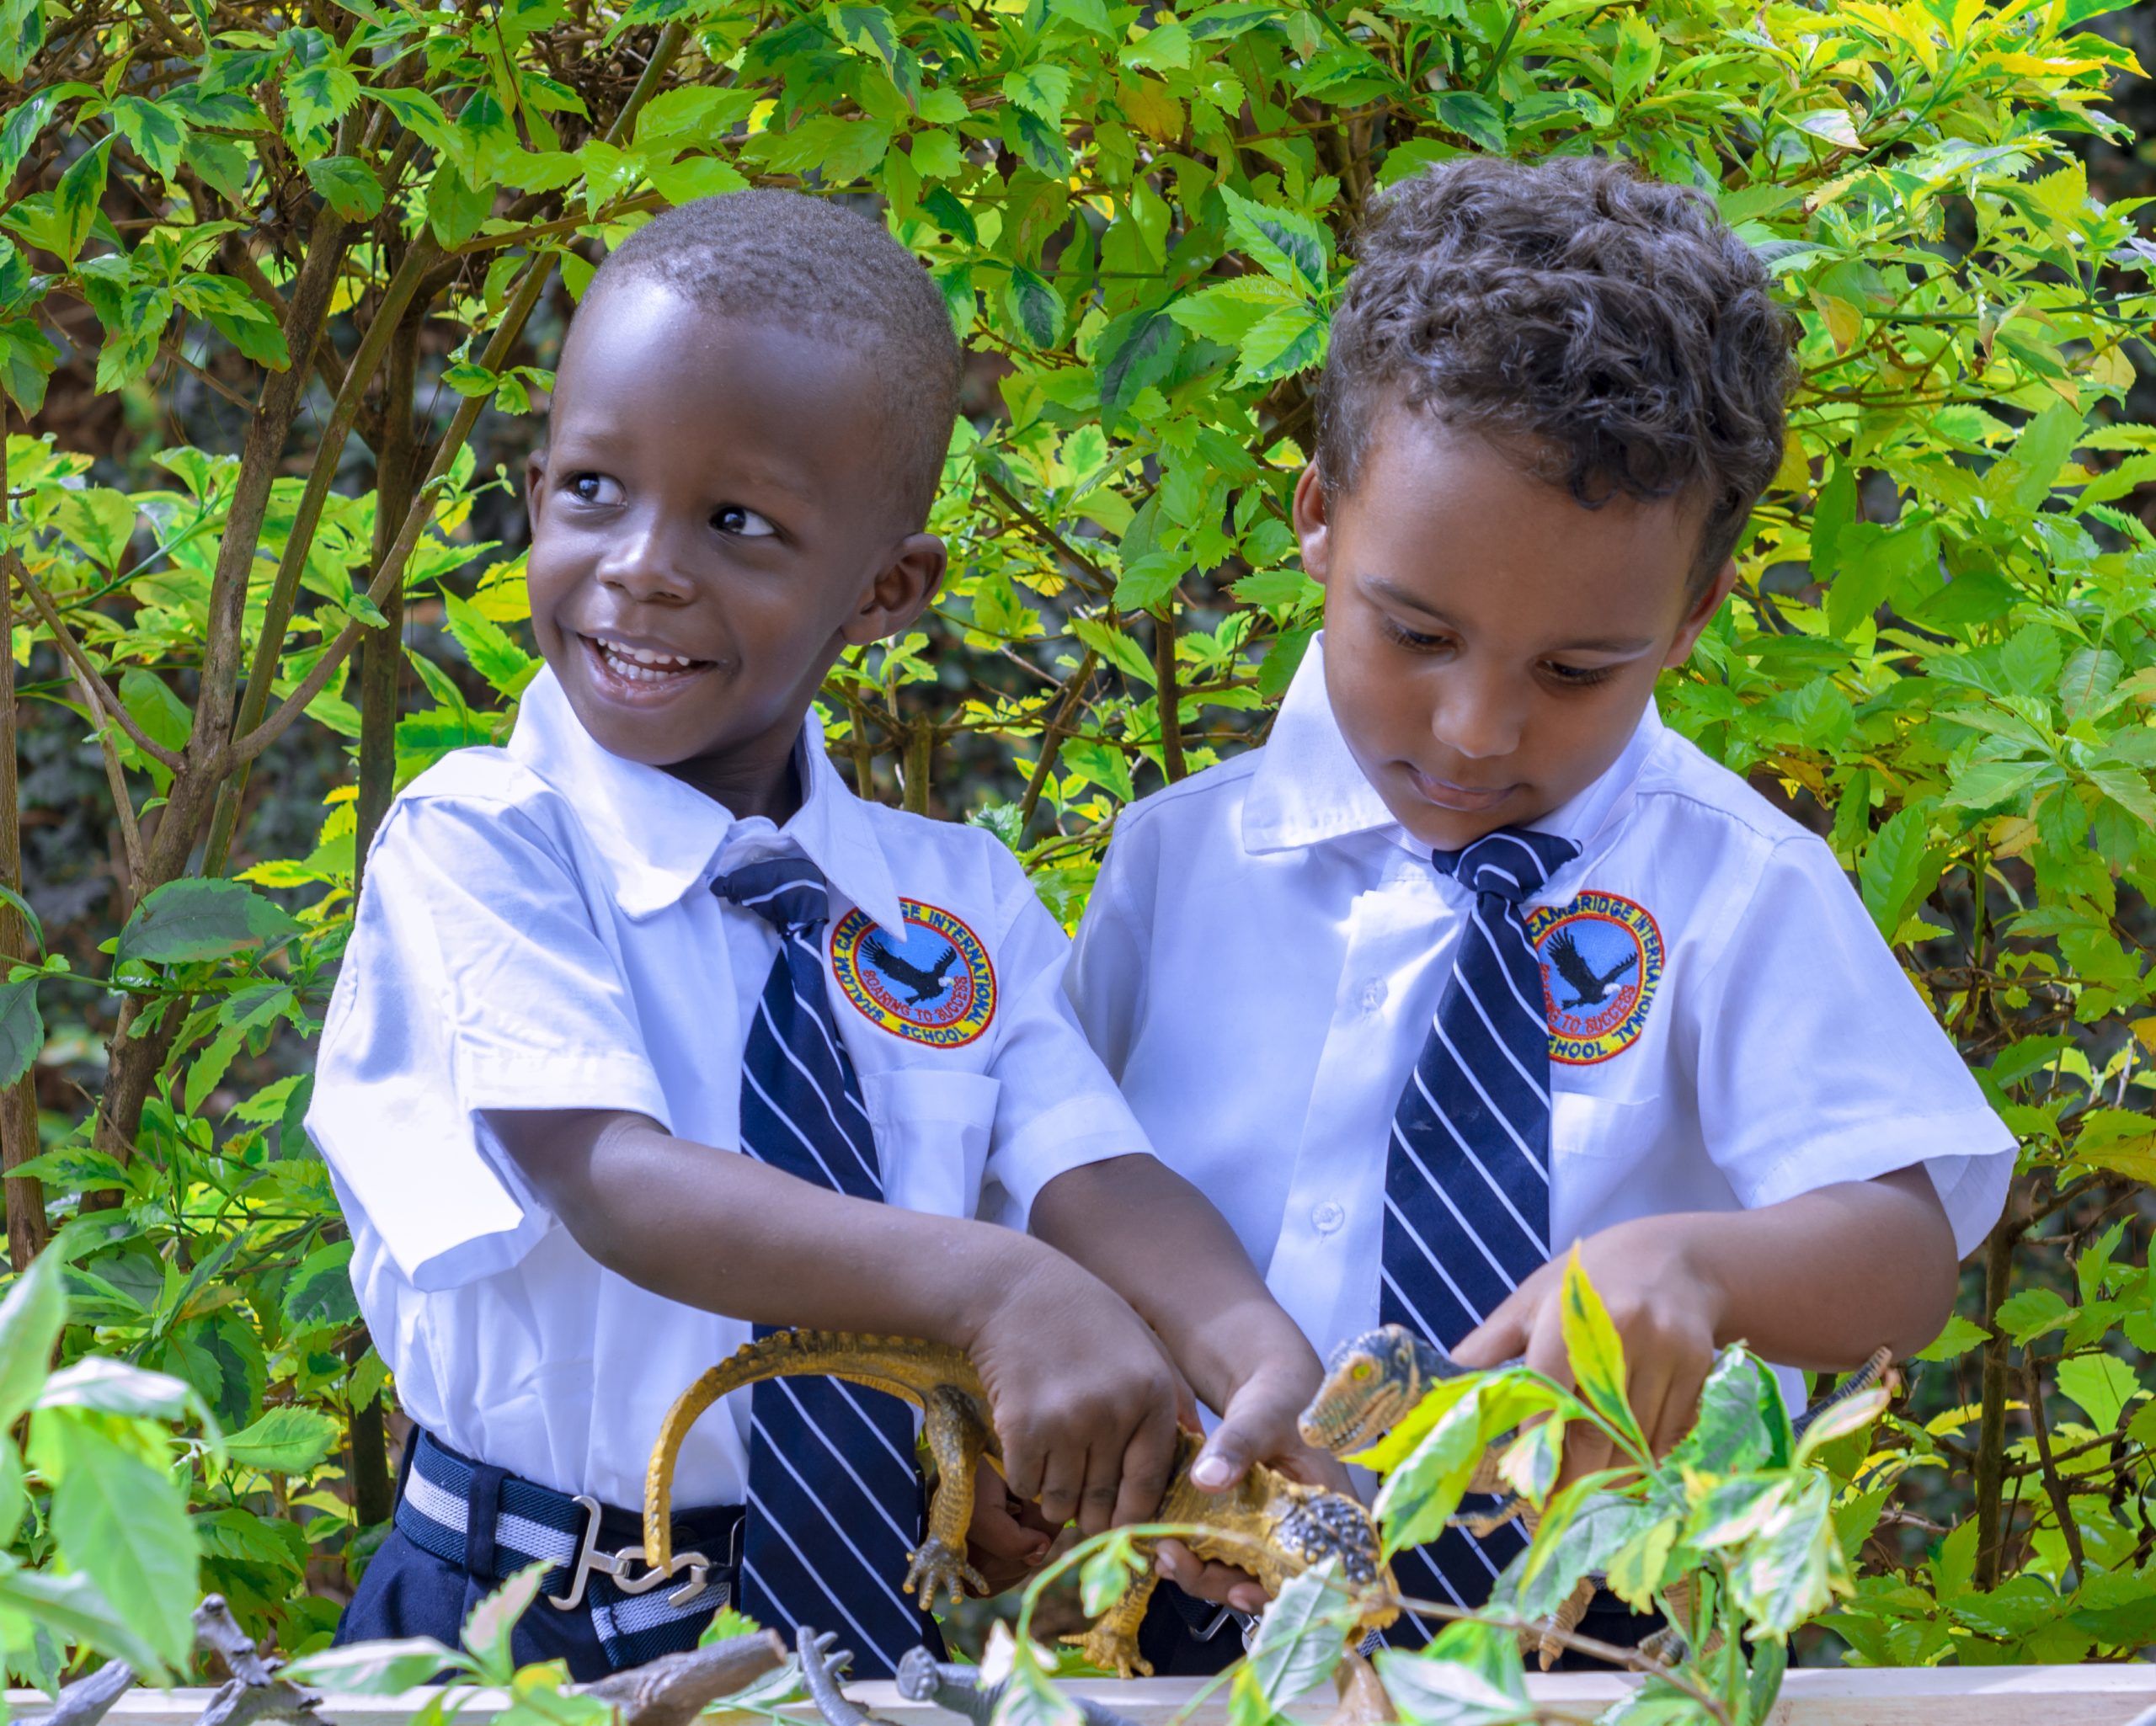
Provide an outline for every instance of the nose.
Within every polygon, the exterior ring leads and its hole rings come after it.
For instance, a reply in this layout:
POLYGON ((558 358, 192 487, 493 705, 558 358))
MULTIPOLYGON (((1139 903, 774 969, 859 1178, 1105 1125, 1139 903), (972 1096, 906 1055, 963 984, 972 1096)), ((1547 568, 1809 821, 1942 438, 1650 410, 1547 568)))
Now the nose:
POLYGON ((680 605, 692 597, 695 583, 664 521, 647 518, 632 521, 611 546, 597 573, 601 583, 637 604, 680 605))
POLYGON ((1465 759, 1492 759, 1511 755, 1519 748, 1524 724, 1524 705, 1517 694, 1497 675, 1458 667, 1444 682, 1432 717, 1432 731, 1438 743, 1465 759))

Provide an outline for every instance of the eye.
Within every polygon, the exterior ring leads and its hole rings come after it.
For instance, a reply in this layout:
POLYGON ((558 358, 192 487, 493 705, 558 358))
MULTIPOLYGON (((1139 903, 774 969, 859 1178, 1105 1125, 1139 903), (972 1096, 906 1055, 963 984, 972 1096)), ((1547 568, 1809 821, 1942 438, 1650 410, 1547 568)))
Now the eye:
POLYGON ((1444 637, 1411 631, 1388 615, 1380 614, 1380 628, 1386 637, 1397 644, 1417 652, 1433 652, 1448 645, 1444 637))
POLYGON ((1589 688, 1607 681, 1619 669, 1614 666, 1588 667, 1569 666, 1550 661, 1545 669, 1562 686, 1576 689, 1589 688))
POLYGON ((579 471, 569 476, 563 487, 580 502, 595 505, 610 504, 620 501, 621 491, 618 483, 608 476, 591 471, 579 471))
POLYGON ((740 505, 727 504, 720 507, 712 515, 712 525, 720 533, 739 538, 760 538, 775 536, 778 530, 771 522, 757 512, 740 505))
POLYGON ((1351 1370, 1351 1377, 1358 1382, 1367 1381, 1373 1376, 1375 1369, 1371 1362, 1365 1361, 1357 1363, 1351 1370))

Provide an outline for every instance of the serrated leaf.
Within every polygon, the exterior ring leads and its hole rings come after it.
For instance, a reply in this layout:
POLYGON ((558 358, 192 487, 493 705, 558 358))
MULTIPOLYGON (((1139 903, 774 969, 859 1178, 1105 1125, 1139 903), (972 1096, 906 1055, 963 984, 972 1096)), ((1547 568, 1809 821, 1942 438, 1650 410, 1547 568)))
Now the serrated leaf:
POLYGON ((1617 1430, 1630 1438, 1641 1453, 1647 1449, 1626 1399, 1627 1374, 1622 1340, 1585 1272, 1576 1247, 1568 1255, 1561 1292, 1561 1326, 1572 1373, 1581 1396, 1617 1430))
POLYGON ((43 1254, 12 1282, 0 1307, 0 1429, 12 1428, 16 1420, 33 1404, 48 1376, 52 1352, 66 1321, 67 1300, 56 1256, 43 1254))
POLYGON ((1005 306, 1012 321, 1037 348, 1052 348, 1060 337, 1064 317, 1064 303, 1052 285, 1031 269, 1014 264, 1006 291, 1005 306))
POLYGON ((355 1321, 359 1315, 349 1271, 352 1244, 348 1241, 328 1244, 310 1254, 292 1273, 286 1289, 282 1310, 288 1326, 296 1332, 347 1324, 355 1321))
POLYGON ((109 134, 76 159, 61 175, 54 196, 54 248, 63 263, 73 264, 89 233, 104 192, 111 141, 109 134))
POLYGON ((40 976, 34 975, 0 984, 0 1086, 10 1086, 29 1072, 45 1047, 46 1034, 37 999, 40 976))
POLYGON ((1230 229, 1240 247, 1267 274, 1314 301, 1323 297, 1329 277, 1330 237, 1321 225, 1310 215, 1250 200, 1227 186, 1220 191, 1228 208, 1230 229))
POLYGON ((120 1618, 173 1670, 182 1666, 194 1642, 191 1606, 198 1597, 198 1550, 188 1518, 184 1494, 168 1471, 151 1465, 94 1424, 45 1408, 34 1416, 30 1453, 39 1467, 58 1478, 52 1497, 51 1527, 68 1567, 87 1574, 120 1618))
POLYGON ((339 1442, 341 1430, 337 1421, 321 1409, 298 1405, 286 1405, 266 1410, 258 1420, 225 1439, 226 1455, 229 1464, 260 1472, 288 1474, 306 1473, 329 1456, 339 1442))
POLYGON ((260 948, 296 934, 299 925, 275 904, 236 881, 196 878, 173 882, 147 894, 121 931, 115 956, 119 961, 138 960, 163 964, 182 964, 222 958, 260 948))

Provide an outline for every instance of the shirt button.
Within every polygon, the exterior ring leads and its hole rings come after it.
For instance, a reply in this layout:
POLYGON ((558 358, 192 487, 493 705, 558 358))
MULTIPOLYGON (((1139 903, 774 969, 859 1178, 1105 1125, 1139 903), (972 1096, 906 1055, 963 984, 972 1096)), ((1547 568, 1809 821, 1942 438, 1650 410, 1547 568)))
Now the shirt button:
POLYGON ((1389 991, 1385 983, 1381 981, 1374 981, 1366 984, 1361 994, 1360 1002, 1363 1011, 1367 1015, 1374 1014, 1382 1007, 1387 998, 1389 991))
POLYGON ((1340 1228, 1345 1220, 1345 1212, 1340 1205, 1328 1201, 1316 1205, 1310 1212, 1312 1223, 1321 1234, 1329 1234, 1340 1228))

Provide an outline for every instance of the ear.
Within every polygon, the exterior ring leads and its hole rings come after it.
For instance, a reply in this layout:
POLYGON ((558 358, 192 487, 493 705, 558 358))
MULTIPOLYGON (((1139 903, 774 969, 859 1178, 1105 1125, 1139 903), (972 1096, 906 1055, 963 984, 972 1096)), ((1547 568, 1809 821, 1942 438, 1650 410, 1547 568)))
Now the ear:
POLYGON ((1667 668, 1675 668, 1688 659, 1700 634, 1730 594, 1737 575, 1733 558, 1726 560, 1688 613, 1662 663, 1667 668))
POLYGON ((1328 501, 1315 462, 1308 463, 1297 482, 1293 498, 1292 525, 1299 545, 1305 573, 1316 583, 1326 583, 1330 574, 1328 501))
POLYGON ((846 621, 840 632, 846 644, 858 646, 896 635, 916 620, 939 587, 947 567, 947 549, 940 536, 918 532, 899 541, 873 581, 858 609, 846 621))
POLYGON ((530 453, 526 464, 524 504, 529 533, 536 539, 538 529, 539 503, 542 485, 545 471, 547 451, 542 445, 530 453))

